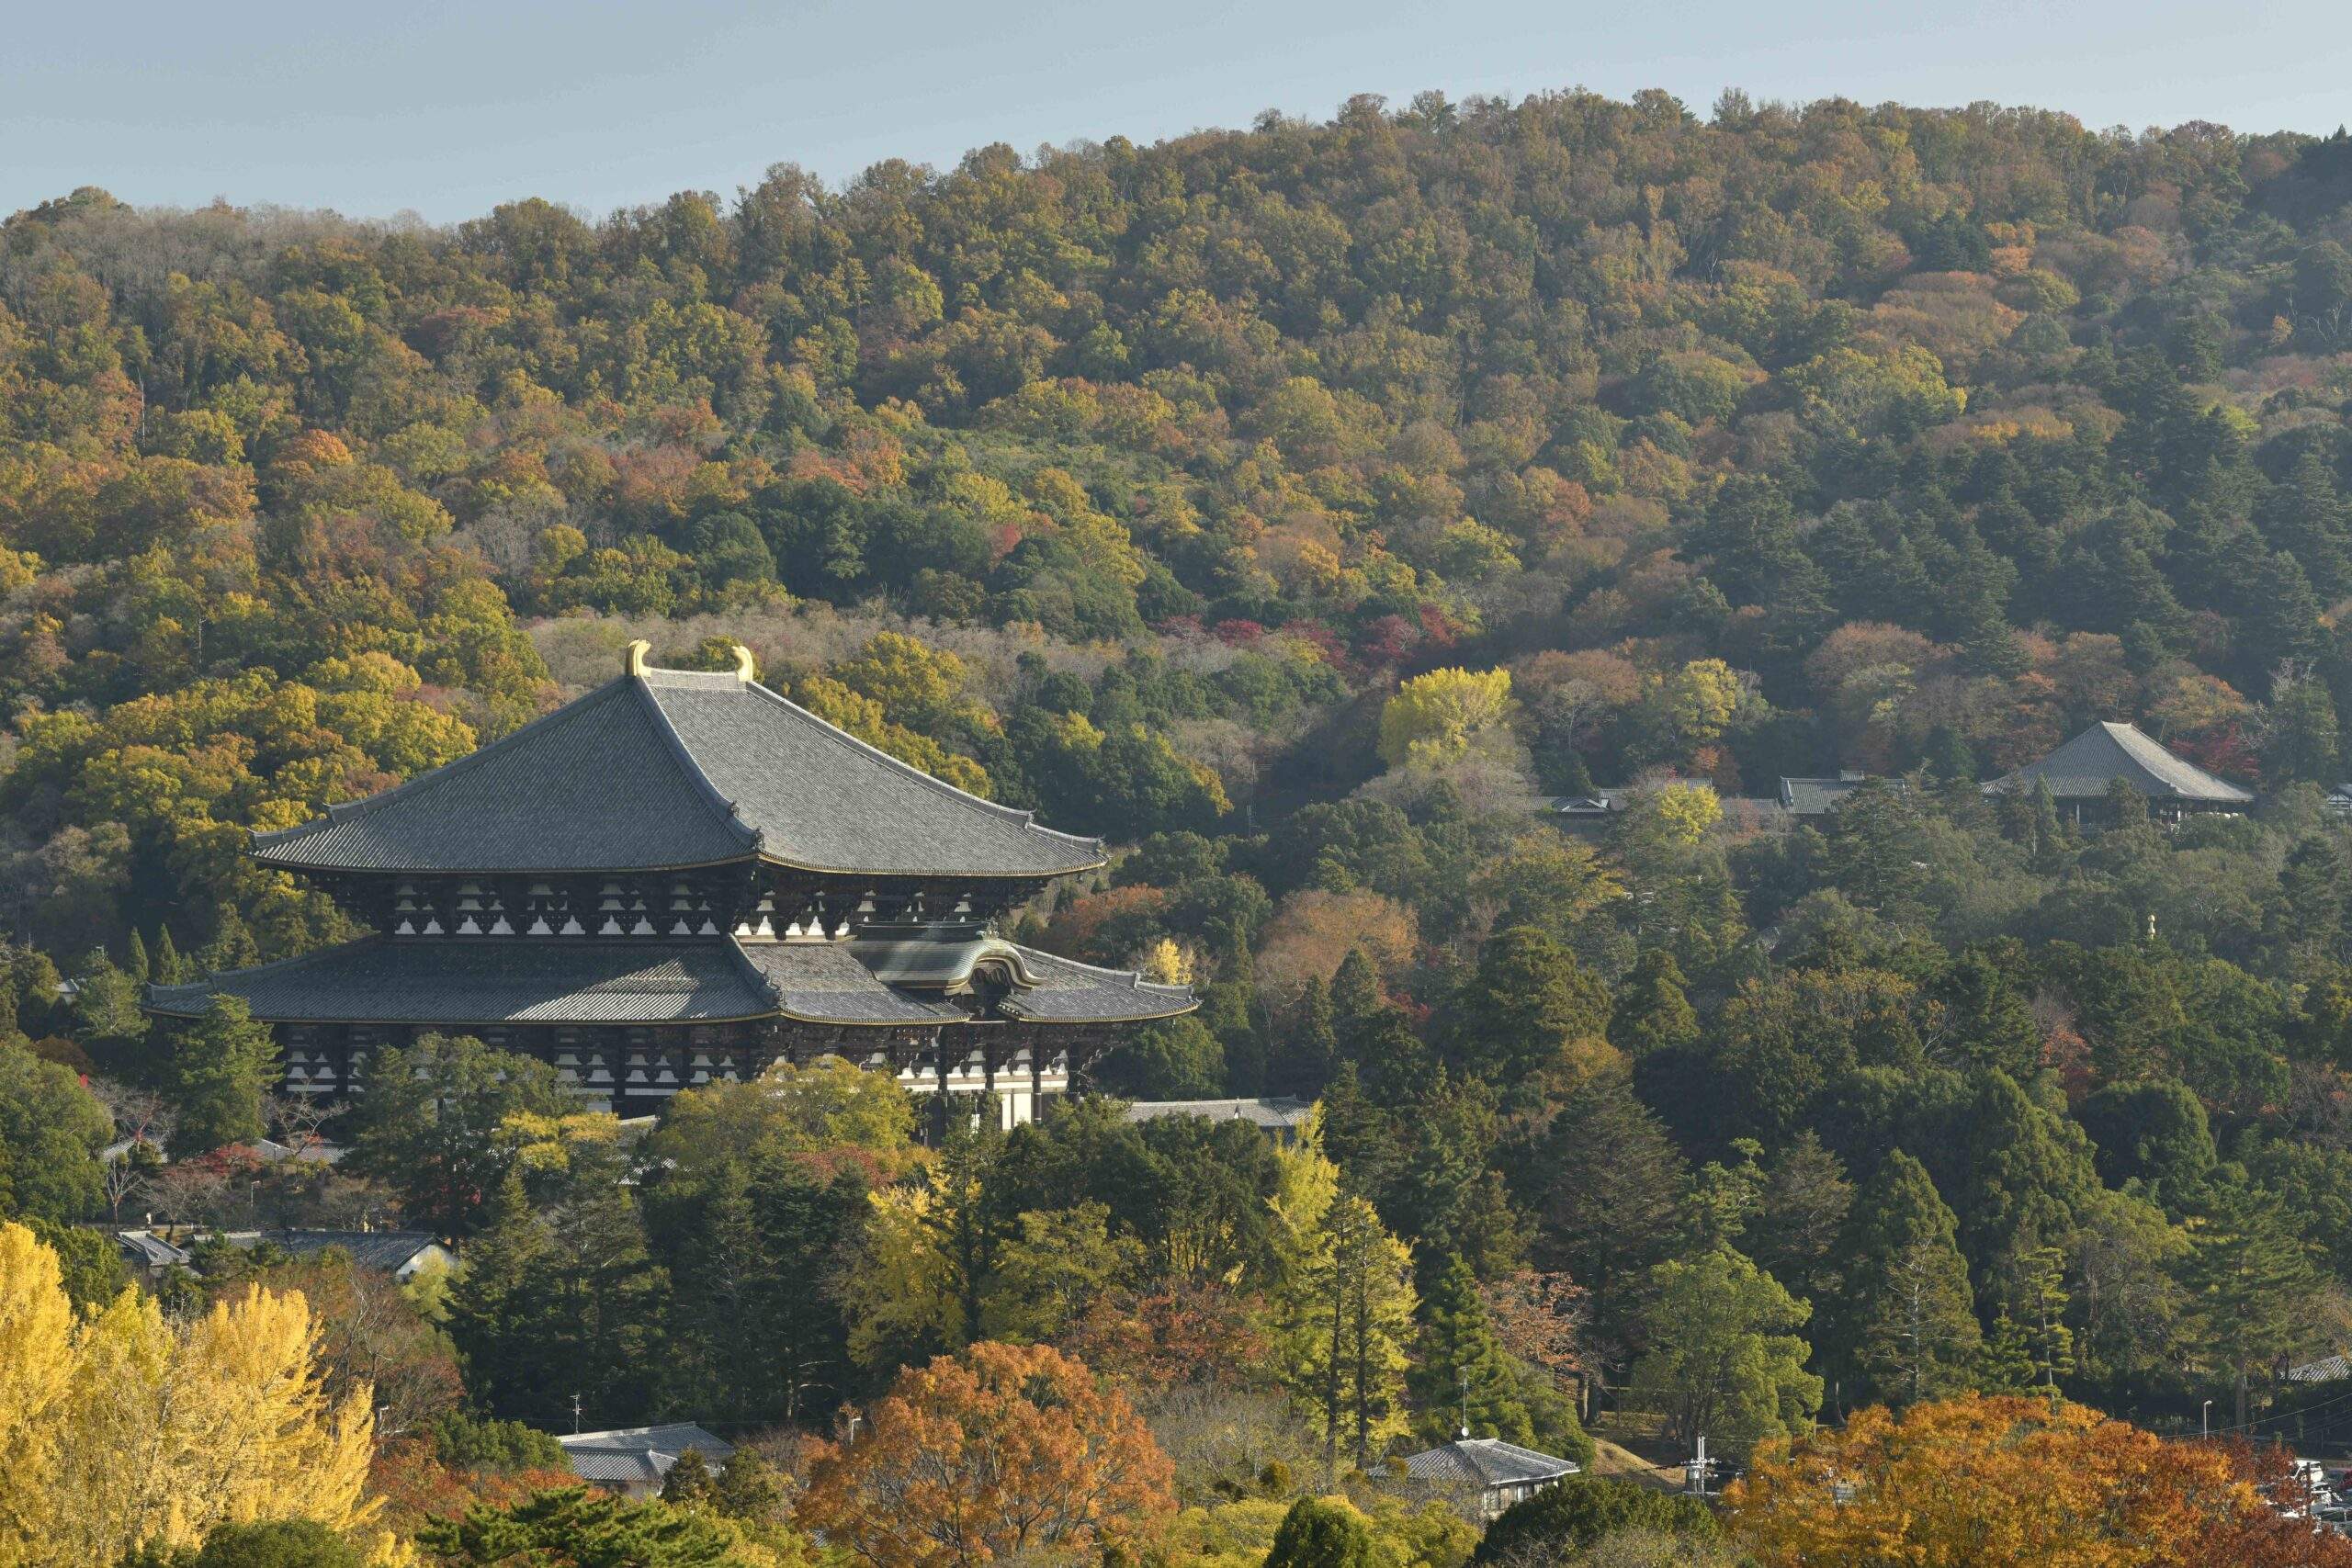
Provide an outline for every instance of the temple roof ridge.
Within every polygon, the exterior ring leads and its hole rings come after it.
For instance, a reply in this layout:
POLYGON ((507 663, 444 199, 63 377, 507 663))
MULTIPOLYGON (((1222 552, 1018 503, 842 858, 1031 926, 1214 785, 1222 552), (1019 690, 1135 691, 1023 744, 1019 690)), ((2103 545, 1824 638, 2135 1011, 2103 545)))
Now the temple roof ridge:
POLYGON ((630 645, 621 675, 467 755, 362 801, 334 804, 316 821, 252 836, 253 852, 266 864, 320 871, 503 874, 694 868, 756 857, 815 874, 1044 878, 1094 868, 1105 859, 1102 841, 1042 827, 1030 811, 979 798, 858 739, 756 682, 746 652, 729 672, 672 671, 648 665, 642 643, 630 645))

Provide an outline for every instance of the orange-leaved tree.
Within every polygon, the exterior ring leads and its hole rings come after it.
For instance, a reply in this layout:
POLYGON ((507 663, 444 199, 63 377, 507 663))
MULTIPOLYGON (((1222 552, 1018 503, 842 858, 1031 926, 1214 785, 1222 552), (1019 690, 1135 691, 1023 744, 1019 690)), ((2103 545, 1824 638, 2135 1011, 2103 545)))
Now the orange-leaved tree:
POLYGON ((2290 1497, 2290 1466, 2285 1455, 2242 1443, 2170 1441, 2084 1406, 2040 1398, 1972 1396, 1913 1405, 1898 1416, 1878 1406, 1857 1411, 1843 1429, 1759 1448, 1750 1472, 1727 1490, 1735 1534, 1762 1568, 1834 1562, 1851 1568, 1953 1568, 1983 1562, 2031 1562, 2046 1568, 2188 1568, 2226 1562, 2244 1568, 2352 1568, 2352 1544, 2282 1514, 2273 1502, 2290 1497))
POLYGON ((1084 1364, 1050 1348, 983 1342, 901 1372, 888 1396, 865 1412, 861 1430, 845 1445, 819 1444, 797 1517, 857 1560, 882 1568, 956 1568, 1050 1551, 1084 1559, 1173 1509, 1172 1468, 1121 1393, 1101 1387, 1084 1364))

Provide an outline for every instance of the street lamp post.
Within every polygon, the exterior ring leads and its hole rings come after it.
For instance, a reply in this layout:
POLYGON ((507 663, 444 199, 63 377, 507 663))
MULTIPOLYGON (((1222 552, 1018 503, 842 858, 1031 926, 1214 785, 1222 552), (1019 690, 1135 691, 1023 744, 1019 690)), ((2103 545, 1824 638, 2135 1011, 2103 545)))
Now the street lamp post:
POLYGON ((2210 1421, 2210 1412, 2213 1400, 2208 1397, 2203 1402, 2200 1413, 2200 1421, 2201 1436, 2207 1438, 2211 1437, 2210 1421))

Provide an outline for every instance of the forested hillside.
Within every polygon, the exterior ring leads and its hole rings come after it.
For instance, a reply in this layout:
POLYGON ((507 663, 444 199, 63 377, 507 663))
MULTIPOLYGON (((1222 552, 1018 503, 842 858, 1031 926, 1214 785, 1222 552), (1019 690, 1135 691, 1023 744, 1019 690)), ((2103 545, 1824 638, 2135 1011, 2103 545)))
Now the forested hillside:
MULTIPOLYGON (((2352 661, 2352 141, 2193 125, 2131 136, 2036 110, 1620 103, 1577 92, 1508 103, 1352 100, 1333 119, 1037 152, 986 147, 945 173, 886 163, 838 190, 783 165, 757 187, 584 220, 545 194, 447 230, 264 210, 138 211, 85 188, 0 226, 0 923, 16 944, 0 1029, 78 1068, 217 1096, 134 1017, 124 977, 288 955, 352 933, 324 898, 240 860, 245 829, 285 827, 463 753, 613 672, 631 636, 683 664, 741 638, 779 691, 947 779, 1124 847, 1103 877, 1023 917, 1031 941, 1197 982, 1206 1005, 1101 1064, 1100 1086, 1133 1095, 1318 1095, 1343 1183, 1411 1253, 1425 1331, 1515 1299, 1574 1302, 1584 1393, 1756 1437, 1845 1404, 2049 1383, 2121 1413, 2257 1416, 2288 1362, 2344 1348, 2352 1277, 2352 840, 2315 789, 2338 780, 2352 661), (2252 815, 2090 834, 1974 788, 2099 719, 2131 719, 2181 756, 2262 793, 2252 815), (1677 1324, 1735 1321, 1764 1348, 1729 1417, 1687 1403, 1677 1324), (1738 802, 1840 768, 1908 779, 1792 829, 1738 802), (1644 786, 1605 837, 1564 834, 1532 800, 1599 784, 1644 786)), ((1080 1224, 1148 1248, 1155 1274, 1208 1281, 1080 1122, 985 1156, 1002 1236, 1085 1192, 1080 1224)), ((630 1379, 677 1364, 778 1420, 801 1399, 628 1336, 549 1350, 547 1327, 459 1318, 605 1376, 616 1422, 684 1397, 630 1379)), ((840 1363, 886 1369, 978 1326, 866 1320, 848 1298, 805 1302, 840 1363)), ((1490 1424, 1557 1436, 1575 1420, 1503 1377, 1490 1424)), ((1459 1367, 1421 1350, 1423 1427, 1443 1430, 1459 1367)))

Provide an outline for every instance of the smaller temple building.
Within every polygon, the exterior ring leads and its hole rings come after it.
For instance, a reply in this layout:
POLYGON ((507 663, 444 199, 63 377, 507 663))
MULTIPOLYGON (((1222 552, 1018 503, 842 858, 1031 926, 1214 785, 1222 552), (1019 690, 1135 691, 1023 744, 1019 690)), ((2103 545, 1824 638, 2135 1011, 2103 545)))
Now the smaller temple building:
POLYGON ((2079 827, 2106 827, 2112 818, 2111 789, 2120 781, 2146 798, 2152 819, 2170 825, 2195 814, 2241 814, 2255 799, 2254 795, 2177 756, 2131 724, 2101 721, 2040 760, 1983 786, 1985 795, 2030 795, 2045 784, 2063 818, 2079 827))
POLYGON ((1001 919, 1053 882, 1102 866, 1102 844, 1045 829, 1029 813, 970 795, 840 730, 758 682, 747 650, 726 673, 657 670, 634 642, 617 678, 460 760, 308 824, 254 837, 253 858, 321 886, 373 931, 357 942, 187 985, 150 987, 145 1007, 164 1020, 198 1018, 226 994, 277 1032, 289 1093, 345 1098, 362 1088, 369 1054, 431 1032, 465 1033, 547 1061, 587 1104, 628 1116, 652 1114, 678 1090, 827 1054, 897 1076, 916 1092, 994 1096, 1005 1122, 1027 1120, 1123 1027, 1191 1011, 1192 992, 1016 945, 996 934, 1001 919))

